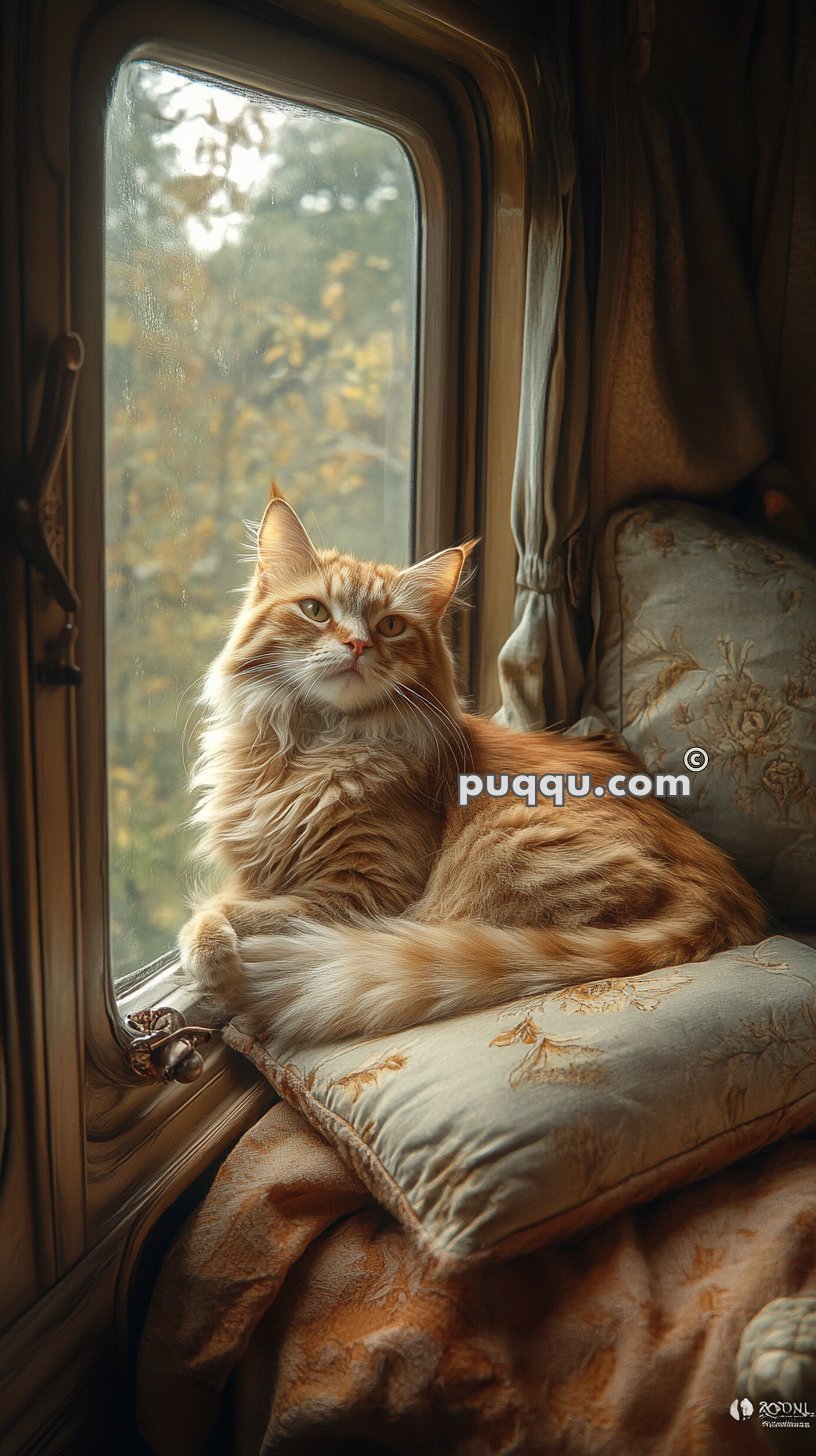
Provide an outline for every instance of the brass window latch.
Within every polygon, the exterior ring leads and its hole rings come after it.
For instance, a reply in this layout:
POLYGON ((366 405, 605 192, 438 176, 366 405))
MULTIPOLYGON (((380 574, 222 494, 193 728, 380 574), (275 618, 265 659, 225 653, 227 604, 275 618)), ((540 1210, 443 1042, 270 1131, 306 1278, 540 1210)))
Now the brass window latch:
POLYGON ((187 1025, 182 1014, 174 1008, 166 1006, 141 1010, 127 1016, 126 1021, 129 1028, 136 1033, 124 1053, 127 1068, 141 1079, 148 1081, 176 1081, 186 1083, 196 1080, 203 1070, 203 1058, 197 1048, 210 1039, 215 1028, 187 1025))
POLYGON ((47 360, 39 422, 31 458, 25 473, 23 488, 14 503, 13 516, 16 541, 21 554, 41 574, 48 595, 62 607, 65 613, 65 623, 61 631, 47 644, 45 659, 38 667, 38 680, 49 685, 78 685, 81 672, 74 659, 77 630, 74 619, 80 609, 80 601, 57 556, 57 551, 62 535, 59 507, 54 498, 52 488, 70 428, 78 380, 84 357, 83 343, 77 333, 67 333, 54 340, 47 360))

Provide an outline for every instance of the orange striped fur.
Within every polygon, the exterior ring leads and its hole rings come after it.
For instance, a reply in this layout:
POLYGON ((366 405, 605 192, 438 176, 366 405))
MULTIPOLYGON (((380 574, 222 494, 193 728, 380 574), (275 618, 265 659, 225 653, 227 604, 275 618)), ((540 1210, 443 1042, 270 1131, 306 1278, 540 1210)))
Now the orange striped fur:
POLYGON ((441 624, 471 547, 455 547, 405 571, 314 548, 292 510, 276 493, 260 529, 258 567, 228 642, 211 669, 207 685, 208 720, 196 774, 203 854, 225 874, 222 891, 199 907, 180 935, 182 971, 219 1009, 248 1016, 261 1029, 304 1041, 378 1033, 577 982, 695 961, 761 936, 765 920, 759 901, 728 858, 654 799, 567 798, 563 806, 484 796, 456 805, 458 773, 588 773, 597 781, 641 765, 612 741, 569 738, 552 732, 522 734, 461 711, 441 624))

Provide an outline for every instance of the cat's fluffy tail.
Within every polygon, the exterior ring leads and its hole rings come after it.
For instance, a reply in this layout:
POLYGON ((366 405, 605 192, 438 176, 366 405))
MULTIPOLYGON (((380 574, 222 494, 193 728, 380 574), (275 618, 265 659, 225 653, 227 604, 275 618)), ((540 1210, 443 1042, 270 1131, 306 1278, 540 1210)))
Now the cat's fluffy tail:
POLYGON ((313 1042, 377 1034, 586 981, 639 974, 648 970, 701 960, 729 946, 753 942, 762 929, 751 907, 729 919, 728 928, 713 923, 710 909, 675 904, 671 909, 625 928, 502 928, 475 921, 436 926, 400 918, 361 925, 319 925, 305 921, 285 934, 253 937, 242 942, 240 954, 247 973, 247 995, 243 1010, 257 1027, 288 1042, 313 1042))

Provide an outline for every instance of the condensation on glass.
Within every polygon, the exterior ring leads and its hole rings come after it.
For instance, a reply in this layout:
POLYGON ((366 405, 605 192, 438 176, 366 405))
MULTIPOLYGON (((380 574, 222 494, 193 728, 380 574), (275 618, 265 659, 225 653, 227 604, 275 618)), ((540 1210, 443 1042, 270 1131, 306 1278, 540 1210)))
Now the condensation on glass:
POLYGON ((251 568, 250 524, 259 521, 273 478, 319 540, 373 559, 405 563, 410 551, 418 254, 417 193, 407 153, 391 135, 375 127, 152 62, 123 64, 111 96, 106 130, 106 621, 111 953, 114 979, 121 986, 173 947, 190 892, 191 803, 185 782, 195 739, 201 678, 224 637, 251 568))

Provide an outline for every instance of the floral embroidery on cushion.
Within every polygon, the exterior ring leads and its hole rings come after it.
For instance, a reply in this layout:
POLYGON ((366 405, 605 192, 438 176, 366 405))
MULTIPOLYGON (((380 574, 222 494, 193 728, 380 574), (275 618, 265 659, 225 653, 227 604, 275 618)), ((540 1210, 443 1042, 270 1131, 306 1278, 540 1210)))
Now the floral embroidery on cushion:
POLYGON ((510 1030, 496 1036, 491 1042, 490 1046, 504 1046, 519 1042, 527 1044, 534 1044, 540 1035, 540 1028, 531 1016, 527 1016, 510 1030))
POLYGON ((811 703, 814 697, 814 685, 816 681, 816 634, 805 633, 794 659, 794 672, 785 677, 784 684, 784 695, 787 702, 794 708, 811 703))
POLYGON ((726 547, 732 554, 732 563, 735 574, 746 586, 765 586, 797 569, 797 562, 792 555, 770 542, 751 541, 737 536, 733 539, 724 536, 726 547))
POLYGON ((795 822, 797 805, 801 803, 809 823, 816 823, 816 795, 806 770, 784 755, 780 755, 764 767, 760 785, 775 800, 780 814, 789 822, 795 822))
POLYGON ((793 970, 789 962, 780 960, 767 960, 762 957, 762 952, 767 952, 768 942, 763 942, 750 953, 741 953, 734 950, 724 953, 728 959, 738 964, 767 972, 773 975, 781 975, 800 982, 807 987, 809 991, 813 989, 811 979, 793 970))
POLYGON ((717 529, 715 516, 708 510, 675 503, 657 502, 651 506, 632 512, 626 522, 626 531, 642 548, 644 536, 662 557, 694 554, 702 548, 729 559, 729 564, 735 575, 747 586, 765 586, 779 578, 801 570, 802 562, 800 557, 775 543, 755 535, 735 521, 729 523, 729 530, 717 529))
POLYGON ((683 644, 681 628, 675 625, 668 643, 656 630, 640 629, 631 640, 630 648, 641 674, 626 696, 624 727, 649 716, 660 702, 688 672, 701 670, 699 663, 683 644), (650 664, 650 677, 644 681, 643 669, 646 663, 650 664))
POLYGON ((758 967, 768 971, 777 972, 791 973, 789 962, 763 959, 759 952, 766 950, 768 942, 764 940, 749 953, 740 953, 736 951, 726 952, 728 958, 742 964, 758 967))
MULTIPOLYGON (((564 1083, 587 1085, 597 1085, 606 1079, 607 1073, 603 1067, 593 1062, 581 1063, 574 1060, 566 1062, 553 1061, 553 1055, 567 1054, 567 1049, 553 1043, 552 1039, 542 1038, 537 1045, 531 1048, 522 1060, 508 1075, 508 1084, 514 1091, 527 1084, 564 1083)), ((573 1049, 576 1056, 596 1057, 604 1055, 604 1049, 592 1047, 577 1047, 573 1049)))
POLYGON ((816 825, 816 791, 805 768, 796 762, 785 749, 791 737, 793 712, 783 695, 778 696, 754 680, 747 665, 753 643, 745 640, 737 651, 731 638, 719 637, 718 644, 726 666, 714 675, 718 686, 716 693, 708 699, 699 731, 689 734, 690 743, 705 748, 722 766, 736 786, 735 800, 741 807, 753 813, 757 796, 763 794, 770 798, 779 817, 787 823, 816 825), (759 778, 752 760, 765 760, 759 766, 759 778))
POLYGON ((370 1065, 332 1079, 327 1085, 327 1091, 335 1086, 349 1096, 351 1102, 355 1104, 366 1087, 379 1085, 384 1073, 398 1071, 405 1067, 407 1059, 402 1053, 393 1053, 370 1065))
POLYGON ((735 1124, 743 1117, 746 1095, 758 1080, 776 1087, 784 1101, 791 1100, 801 1083, 816 1067, 816 1008, 809 998, 798 1008, 781 1011, 771 1008, 766 1017, 744 1019, 716 1042, 703 1056, 704 1063, 721 1068, 724 1090, 724 1105, 731 1124, 735 1124))
POLYGON ((557 1000, 561 1010, 584 1014, 614 1012, 629 1009, 640 1011, 653 1011, 658 1007, 664 997, 692 983, 690 978, 678 975, 668 976, 661 980, 652 975, 647 982, 639 978, 628 980, 600 980, 570 987, 551 994, 552 999, 557 1000))
POLYGON ((554 1002, 561 1011, 583 1014, 617 1012, 628 1009, 647 1012, 656 1009, 664 997, 692 982, 691 978, 671 970, 664 977, 651 972, 647 978, 637 977, 627 979, 609 978, 562 987, 542 994, 522 1006, 516 1004, 506 1007, 499 1013, 498 1020, 521 1017, 510 1030, 495 1037, 490 1045, 504 1046, 517 1042, 534 1043, 541 1033, 533 1013, 546 1013, 554 1002))
POLYGON ((605 1078, 604 1069, 590 1061, 585 1065, 580 1065, 576 1058, 593 1058, 604 1054, 604 1048, 580 1045, 575 1038, 555 1038, 542 1035, 537 1024, 528 1016, 508 1031, 498 1034, 489 1045, 504 1047, 518 1042, 530 1047, 522 1060, 508 1075, 509 1086, 514 1090, 524 1085, 551 1082, 596 1084, 605 1078))
POLYGON ((791 708, 768 688, 755 681, 746 665, 753 643, 745 640, 737 651, 731 638, 722 636, 716 640, 726 666, 715 673, 716 692, 708 698, 702 723, 703 737, 689 735, 692 743, 706 748, 709 753, 723 760, 723 766, 734 780, 744 780, 752 770, 752 758, 765 757, 782 749, 789 738, 792 721, 791 708))
MULTIPOLYGON (((649 769, 661 769, 668 766, 674 767, 676 755, 666 743, 660 743, 655 737, 649 736, 639 741, 635 749, 649 769)), ((628 740, 630 746, 635 747, 631 735, 628 740)))

